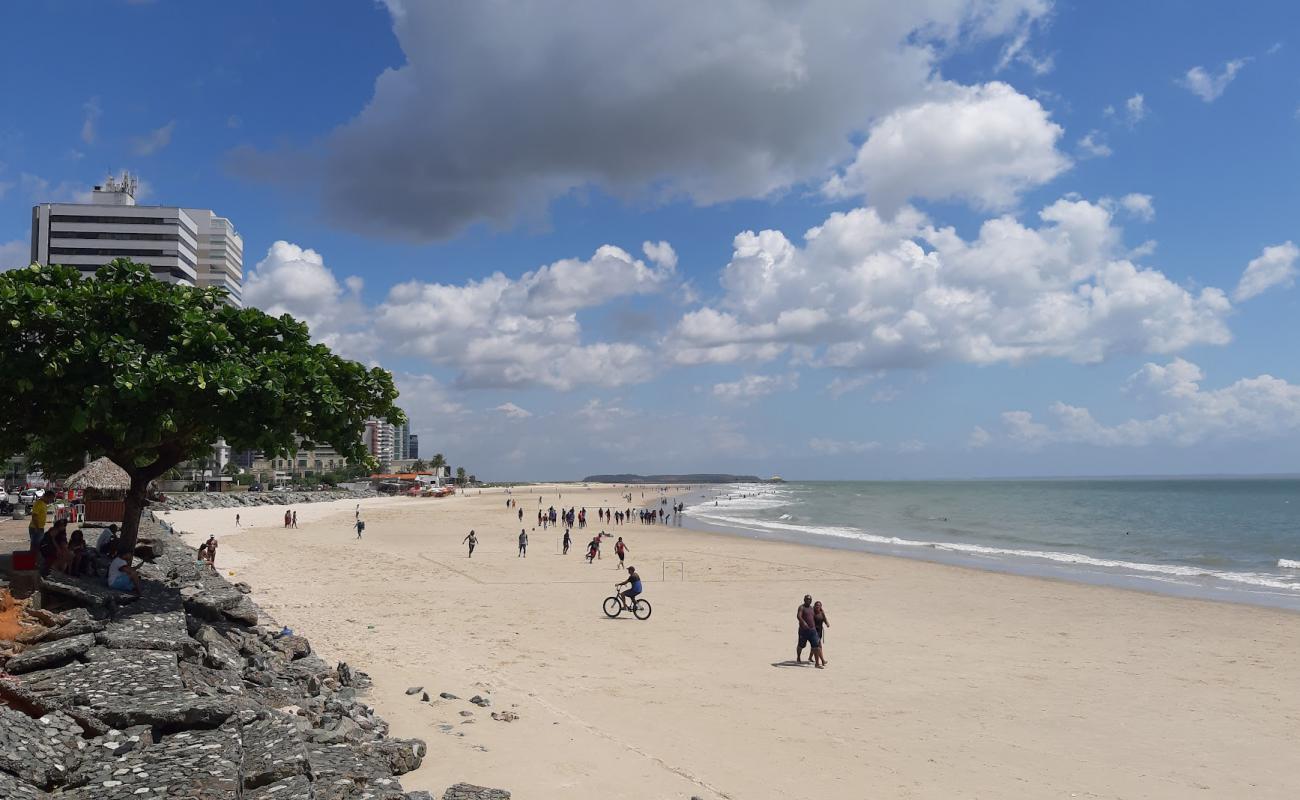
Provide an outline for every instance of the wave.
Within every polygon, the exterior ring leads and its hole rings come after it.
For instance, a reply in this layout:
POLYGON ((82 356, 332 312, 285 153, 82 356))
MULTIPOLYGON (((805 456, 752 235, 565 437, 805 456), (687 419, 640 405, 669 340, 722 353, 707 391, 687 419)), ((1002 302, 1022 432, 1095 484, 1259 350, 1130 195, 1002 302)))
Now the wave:
MULTIPOLYGON (((1093 557, 1079 553, 992 547, 974 544, 909 539, 871 534, 855 528, 790 524, 780 521, 735 517, 718 513, 722 507, 697 506, 690 509, 702 521, 743 528, 753 528, 856 540, 864 543, 897 547, 920 548, 979 557, 1033 559, 1062 564, 1136 573, 1145 576, 1172 576, 1201 579, 1215 579, 1237 584, 1274 589, 1300 594, 1300 582, 1281 576, 1264 573, 1218 570, 1186 565, 1146 563, 1093 557)), ((1300 562, 1281 559, 1278 568, 1300 569, 1300 562)))

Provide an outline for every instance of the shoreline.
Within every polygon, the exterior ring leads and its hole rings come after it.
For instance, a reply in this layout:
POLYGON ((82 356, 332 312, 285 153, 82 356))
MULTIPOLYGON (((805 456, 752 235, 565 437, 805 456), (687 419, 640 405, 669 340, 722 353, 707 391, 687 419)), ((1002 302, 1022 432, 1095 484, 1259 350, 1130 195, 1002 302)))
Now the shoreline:
MULTIPOLYGON (((402 778, 408 788, 438 788, 458 779, 503 786, 528 797, 688 798, 828 797, 1131 796, 1178 799, 1210 788, 1212 796, 1290 797, 1300 790, 1300 779, 1285 766, 1300 708, 1292 688, 1300 676, 1300 619, 1286 611, 1175 597, 893 557, 664 525, 605 526, 628 541, 655 610, 651 620, 605 619, 598 606, 618 576, 612 553, 593 565, 554 553, 560 530, 533 533, 528 560, 513 553, 519 520, 505 511, 503 491, 440 500, 382 499, 361 502, 369 525, 360 544, 348 530, 353 506, 299 510, 300 531, 274 526, 277 507, 266 509, 267 521, 226 540, 217 564, 250 583, 260 606, 323 652, 368 671, 376 683, 370 700, 398 735, 425 738, 431 750, 422 767, 402 778), (793 667, 793 608, 806 590, 826 601, 832 624, 825 672, 793 667), (418 684, 429 692, 490 693, 495 707, 520 715, 508 724, 477 715, 466 725, 449 704, 416 702, 403 691, 418 684), (459 541, 471 526, 480 534, 480 549, 468 560, 459 541), (684 559, 685 582, 672 570, 659 567, 684 559)), ((540 490, 589 509, 627 489, 568 486, 514 491, 527 517, 540 490)), ((233 514, 197 511, 169 515, 179 529, 230 528, 233 514)), ((602 527, 574 531, 575 548, 602 527)))
MULTIPOLYGON (((683 513, 681 528, 760 541, 778 541, 819 548, 865 553, 885 557, 1085 585, 1123 589, 1153 595, 1274 609, 1300 614, 1300 592, 1234 584, 1215 575, 1213 570, 1190 564, 1159 565, 1131 563, 1128 570, 1116 559, 1112 565, 1094 565, 1086 562, 1097 558, 1080 553, 1059 553, 1023 548, 1020 554, 981 554, 956 550, 957 543, 915 541, 905 544, 800 531, 794 526, 784 532, 765 520, 711 521, 683 513), (1137 567, 1174 567, 1193 571, 1197 574, 1162 574, 1137 572, 1137 567), (1054 554, 1076 557, 1077 561, 1054 560, 1054 554)), ((708 488, 679 498, 706 500, 708 488)), ((891 538, 906 542, 908 537, 890 534, 866 534, 879 539, 891 538)))

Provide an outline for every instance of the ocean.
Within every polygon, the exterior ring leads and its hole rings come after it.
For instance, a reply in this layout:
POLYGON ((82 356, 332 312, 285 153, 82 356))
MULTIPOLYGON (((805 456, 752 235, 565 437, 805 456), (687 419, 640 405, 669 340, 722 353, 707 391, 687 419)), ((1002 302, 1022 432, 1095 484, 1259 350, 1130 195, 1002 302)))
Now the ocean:
POLYGON ((888 554, 1003 571, 1141 589, 1184 596, 1268 605, 1300 610, 1300 478, 1189 479, 996 480, 888 482, 790 482, 779 484, 734 484, 695 490, 685 497, 684 524, 750 536, 888 554))

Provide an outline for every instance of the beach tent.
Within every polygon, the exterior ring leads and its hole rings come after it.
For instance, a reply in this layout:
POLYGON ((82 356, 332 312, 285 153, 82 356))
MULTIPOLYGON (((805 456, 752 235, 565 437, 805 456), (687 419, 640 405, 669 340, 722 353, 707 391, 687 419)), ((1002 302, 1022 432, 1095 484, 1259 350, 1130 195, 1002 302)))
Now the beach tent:
POLYGON ((130 485, 130 478, 124 470, 106 457, 97 459, 69 477, 64 483, 65 488, 83 491, 85 500, 84 519, 88 521, 113 522, 122 522, 124 511, 124 496, 130 485))

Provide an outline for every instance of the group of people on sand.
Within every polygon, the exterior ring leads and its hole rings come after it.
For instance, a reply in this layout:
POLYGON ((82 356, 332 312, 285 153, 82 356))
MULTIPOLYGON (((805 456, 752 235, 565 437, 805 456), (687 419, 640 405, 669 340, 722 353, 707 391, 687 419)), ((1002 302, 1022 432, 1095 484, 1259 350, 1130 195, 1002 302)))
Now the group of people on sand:
POLYGON ((825 629, 830 626, 821 601, 814 602, 811 595, 805 595, 803 602, 798 608, 796 614, 798 622, 798 641, 796 653, 796 663, 802 663, 802 655, 805 644, 810 647, 810 661, 820 670, 827 664, 824 653, 825 629))

